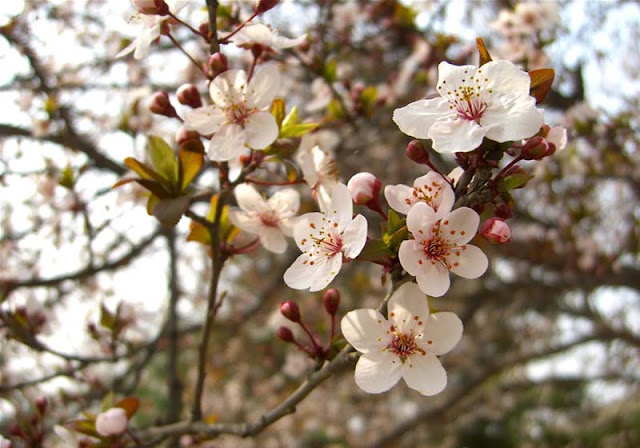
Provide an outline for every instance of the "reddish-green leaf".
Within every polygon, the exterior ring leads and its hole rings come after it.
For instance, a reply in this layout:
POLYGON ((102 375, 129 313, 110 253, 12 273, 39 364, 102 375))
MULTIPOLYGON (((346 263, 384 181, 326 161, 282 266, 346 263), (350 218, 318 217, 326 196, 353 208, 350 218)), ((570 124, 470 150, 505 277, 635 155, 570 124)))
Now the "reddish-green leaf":
POLYGON ((180 174, 181 181, 180 192, 184 192, 201 168, 204 163, 204 156, 202 152, 195 152, 181 146, 179 152, 180 174))
POLYGON ((130 419, 137 411, 139 407, 139 399, 135 397, 127 397, 116 403, 113 407, 121 408, 124 409, 127 415, 127 419, 130 419))
POLYGON ((173 149, 160 137, 150 135, 148 138, 148 149, 152 164, 153 167, 158 174, 172 186, 177 186, 178 182, 179 170, 175 155, 173 149))
POLYGON ((162 177, 147 165, 131 157, 129 157, 124 160, 125 165, 131 169, 144 179, 154 180, 161 181, 162 177))
POLYGON ((477 47, 479 54, 479 66, 481 66, 491 61, 492 61, 492 59, 486 47, 482 38, 477 38, 476 41, 477 47))
POLYGON ((550 89, 555 77, 555 73, 553 69, 546 68, 544 69, 533 70, 528 73, 531 79, 530 91, 530 95, 533 96, 538 104, 543 102, 550 89))

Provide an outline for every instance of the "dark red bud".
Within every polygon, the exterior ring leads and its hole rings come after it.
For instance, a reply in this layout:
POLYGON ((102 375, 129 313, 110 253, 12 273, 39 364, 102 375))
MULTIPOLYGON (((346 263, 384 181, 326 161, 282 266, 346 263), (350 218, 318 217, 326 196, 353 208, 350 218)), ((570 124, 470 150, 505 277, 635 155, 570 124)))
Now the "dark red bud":
POLYGON ((552 149, 551 146, 544 137, 533 137, 526 142, 521 151, 521 155, 524 160, 540 160, 546 156, 549 155, 555 151, 555 148, 552 149))
POLYGON ((178 100, 181 104, 189 106, 193 108, 198 108, 202 106, 202 102, 200 94, 196 86, 192 84, 184 84, 178 88, 176 94, 178 100))
POLYGON ((20 437, 24 436, 24 433, 21 428, 16 422, 12 422, 9 426, 8 429, 8 433, 13 436, 20 437))
POLYGON ((513 212, 511 207, 506 204, 502 203, 496 206, 494 210, 495 215, 499 218, 503 219, 504 220, 509 219, 513 216, 513 212))
POLYGON ((207 63, 209 74, 213 79, 220 74, 228 70, 228 61, 225 55, 219 52, 216 52, 210 56, 207 63))
POLYGON ((294 336, 292 332, 289 328, 285 326, 280 326, 276 332, 277 335, 282 341, 290 343, 290 342, 294 342, 294 336))
POLYGON ((286 301, 281 303, 280 307, 280 311, 282 315, 291 321, 296 323, 300 322, 301 317, 298 305, 292 301, 286 301))
POLYGON ((408 158, 416 163, 421 164, 427 164, 429 161, 429 157, 428 150, 426 146, 422 141, 418 140, 413 140, 407 145, 406 150, 406 154, 408 158))
POLYGON ((152 113, 165 116, 172 118, 177 116, 176 109, 170 104, 168 93, 164 91, 161 91, 154 94, 150 103, 149 108, 152 113))
POLYGON ((333 288, 326 291, 325 292, 322 299, 323 305, 328 314, 332 316, 335 315, 338 309, 340 300, 340 294, 338 290, 333 288))
POLYGON ((48 401, 46 397, 38 397, 35 402, 36 407, 40 413, 40 414, 44 414, 46 410, 48 405, 48 401))
POLYGON ((203 22, 199 25, 198 30, 203 36, 207 36, 207 38, 210 34, 210 27, 208 22, 206 21, 204 22, 203 22))
POLYGON ((256 4, 255 2, 254 10, 257 14, 261 14, 275 7, 279 2, 279 0, 257 0, 256 4))

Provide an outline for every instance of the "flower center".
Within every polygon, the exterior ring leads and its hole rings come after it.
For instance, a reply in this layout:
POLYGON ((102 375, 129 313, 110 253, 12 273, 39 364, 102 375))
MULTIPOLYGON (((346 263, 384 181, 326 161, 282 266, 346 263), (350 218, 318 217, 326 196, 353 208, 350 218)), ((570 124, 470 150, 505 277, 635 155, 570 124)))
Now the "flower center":
POLYGON ((405 201, 409 206, 417 202, 421 201, 426 203, 437 212, 441 202, 440 197, 440 193, 442 190, 442 185, 441 185, 433 181, 431 185, 426 184, 420 187, 413 187, 412 194, 413 200, 409 199, 405 201))
POLYGON ((450 104, 454 107, 458 116, 463 119, 471 121, 478 121, 488 106, 481 100, 479 92, 474 93, 474 88, 471 86, 463 86, 453 92, 455 92, 456 100, 452 101, 450 99, 450 104))
POLYGON ((252 112, 246 105, 241 103, 242 104, 233 104, 228 107, 225 112, 229 121, 236 124, 243 126, 247 121, 252 112))
POLYGON ((321 252, 325 253, 327 257, 332 257, 338 254, 342 251, 343 243, 341 235, 337 233, 335 235, 332 231, 328 231, 325 237, 319 239, 315 239, 317 246, 321 252))
POLYGON ((425 351, 418 346, 415 340, 416 337, 412 331, 410 334, 399 333, 392 327, 393 336, 390 343, 386 348, 396 355, 404 362, 411 355, 418 353, 425 354, 425 351))
POLYGON ((278 227, 278 225, 280 220, 278 216, 274 211, 270 210, 265 212, 264 212, 259 215, 260 222, 265 226, 268 227, 278 227))

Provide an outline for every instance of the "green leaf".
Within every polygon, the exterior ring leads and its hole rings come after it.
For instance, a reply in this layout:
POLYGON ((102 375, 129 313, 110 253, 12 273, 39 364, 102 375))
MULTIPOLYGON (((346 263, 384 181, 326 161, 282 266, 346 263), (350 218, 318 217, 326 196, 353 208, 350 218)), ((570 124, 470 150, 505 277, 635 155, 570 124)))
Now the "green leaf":
POLYGON ((383 241, 377 240, 368 240, 365 245, 365 246, 356 259, 361 260, 376 262, 383 262, 389 257, 394 255, 393 253, 383 241))
POLYGON ((388 214, 388 218, 386 232, 391 234, 402 228, 406 223, 406 218, 400 217, 396 211, 392 209, 389 209, 388 214))
POLYGON ((328 115, 330 119, 334 119, 338 120, 344 118, 345 115, 341 105, 339 101, 334 98, 329 102, 328 107, 328 115))
POLYGON ((100 325, 105 328, 111 331, 116 327, 117 322, 117 318, 115 314, 110 312, 103 303, 100 306, 100 325))
POLYGON ((319 125, 315 123, 300 123, 297 106, 295 106, 283 120, 282 125, 280 131, 279 138, 288 138, 299 137, 312 130, 316 128, 319 125))
POLYGON ((515 173, 504 178, 502 182, 504 186, 507 190, 511 190, 524 187, 528 182, 530 180, 534 178, 534 176, 530 174, 526 173, 515 173))
POLYGON ((277 98, 273 100, 271 108, 271 113, 275 118, 279 128, 281 128, 283 121, 285 118, 285 102, 282 98, 277 98))
POLYGON ((144 179, 161 181, 163 180, 161 176, 148 166, 132 157, 129 157, 124 160, 126 166, 131 169, 144 179))
POLYGON ((408 227, 404 226, 393 233, 388 232, 383 235, 383 240, 389 249, 394 255, 398 252, 400 244, 405 240, 409 239, 409 233, 407 228, 408 227))
POLYGON ((544 69, 533 70, 528 73, 531 79, 530 90, 530 95, 536 98, 537 104, 542 103, 546 97, 551 87, 555 77, 555 73, 553 69, 546 68, 544 69))
POLYGON ((378 97, 377 90, 376 86, 369 86, 364 89, 360 95, 359 100, 363 108, 366 115, 370 117, 375 108, 377 101, 378 97))
POLYGON ((61 174, 58 184, 70 190, 72 190, 74 186, 76 181, 73 170, 69 164, 64 168, 61 174))
POLYGON ((477 38, 476 41, 477 48, 479 53, 479 65, 481 66, 491 61, 492 61, 492 59, 486 47, 482 38, 477 38))
POLYGON ((180 186, 180 191, 181 193, 185 191, 191 182, 200 170, 204 162, 204 154, 201 152, 196 152, 189 149, 184 145, 180 147, 179 154, 180 178, 181 179, 180 186))
POLYGON ((148 138, 148 149, 152 165, 155 171, 172 186, 178 186, 179 169, 173 149, 160 137, 150 135, 148 138))
POLYGON ((157 181, 144 179, 135 179, 135 181, 153 194, 161 198, 165 198, 170 197, 170 194, 165 187, 163 183, 157 181))
POLYGON ((332 59, 327 63, 325 64, 323 72, 324 78, 327 82, 331 83, 337 80, 337 61, 336 59, 332 59))

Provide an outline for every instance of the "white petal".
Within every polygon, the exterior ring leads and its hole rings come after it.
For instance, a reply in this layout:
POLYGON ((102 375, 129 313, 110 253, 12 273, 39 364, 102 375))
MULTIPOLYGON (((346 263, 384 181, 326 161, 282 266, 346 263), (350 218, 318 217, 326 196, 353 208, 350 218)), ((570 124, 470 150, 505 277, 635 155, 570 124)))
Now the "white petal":
POLYGON ((442 233, 446 238, 448 242, 460 245, 469 242, 476 234, 479 223, 479 215, 473 209, 466 207, 460 207, 449 214, 441 220, 441 229, 442 233))
POLYGON ((486 131, 474 121, 464 119, 458 118, 440 121, 436 122, 430 129, 428 137, 433 140, 433 149, 438 152, 445 154, 459 152, 468 152, 474 150, 481 144, 486 131))
POLYGON ((277 93, 280 86, 280 73, 275 63, 267 63, 255 72, 249 84, 246 95, 248 105, 262 110, 270 106, 277 93))
POLYGON ((229 218, 232 224, 236 227, 244 231, 255 235, 260 233, 261 225, 260 221, 253 215, 240 210, 229 210, 229 218))
POLYGON ((239 207, 243 210, 249 212, 259 212, 265 209, 265 201, 258 191, 250 184, 245 183, 237 186, 234 191, 235 197, 239 207))
POLYGON ((421 265, 428 262, 428 260, 422 246, 415 240, 406 240, 401 243, 398 256, 403 269, 413 276, 417 275, 419 269, 421 265))
POLYGON ((428 354, 435 355, 442 355, 452 350, 461 339, 463 332, 463 326, 462 322, 456 314, 449 312, 439 312, 431 315, 425 323, 421 338, 417 338, 421 348, 424 348, 428 354))
POLYGON ((137 45, 136 39, 127 46, 118 53, 115 57, 116 59, 125 56, 134 51, 137 45))
POLYGON ((327 287, 340 271, 342 264, 342 258, 341 254, 337 254, 330 257, 323 256, 318 258, 315 262, 317 269, 312 279, 309 290, 311 292, 319 291, 327 287))
POLYGON ((441 363, 436 356, 416 354, 410 357, 402 366, 402 376, 409 387, 417 391, 426 396, 430 396, 438 394, 446 387, 447 381, 447 377, 446 372, 441 363))
POLYGON ((367 223, 366 218, 362 215, 357 215, 355 219, 348 224, 342 235, 343 239, 343 251, 345 256, 352 259, 357 257, 362 250, 366 242, 367 236, 367 223))
POLYGON ((293 237, 300 250, 304 252, 309 250, 313 247, 315 239, 320 239, 322 235, 318 232, 323 231, 324 227, 323 214, 318 212, 313 212, 302 215, 298 218, 293 228, 293 237))
POLYGON ((208 154, 209 158, 215 161, 227 161, 241 154, 244 147, 245 137, 245 133, 241 126, 234 124, 226 124, 221 126, 211 139, 208 150, 208 154))
POLYGON ((456 116, 450 111, 448 100, 440 98, 425 100, 419 100, 401 108, 394 110, 393 116, 393 120, 402 132, 410 136, 417 138, 429 138, 429 132, 431 128, 437 120, 444 119, 450 116, 456 116))
POLYGON ((435 211, 424 202, 417 202, 410 210, 407 216, 407 220, 406 221, 408 229, 418 241, 422 241, 430 236, 432 227, 437 221, 437 216, 435 211))
POLYGON ((441 175, 435 171, 431 171, 425 175, 419 178, 414 183, 414 188, 418 188, 420 187, 424 190, 430 192, 429 197, 432 198, 429 204, 436 212, 437 217, 441 218, 450 212, 455 202, 455 194, 449 182, 441 175))
POLYGON ((419 333, 429 317, 429 310, 427 298, 420 290, 417 284, 410 282, 404 284, 394 292, 388 303, 388 312, 389 320, 396 328, 400 333, 407 334, 412 332, 416 329, 415 333, 419 333))
POLYGON ((375 394, 384 392, 388 390, 396 384, 402 375, 401 370, 402 364, 397 356, 387 352, 381 352, 375 355, 369 354, 365 354, 361 355, 356 365, 354 377, 357 385, 365 392, 375 394))
POLYGON ((387 185, 384 190, 384 195, 389 205, 393 210, 406 215, 409 211, 414 202, 412 198, 412 193, 413 189, 411 187, 400 184, 398 185, 387 185))
POLYGON ((460 247, 452 249, 450 255, 446 258, 447 262, 451 267, 451 272, 464 278, 471 279, 477 278, 483 274, 488 269, 488 258, 477 246, 467 244, 460 247))
POLYGON ((259 233, 259 237, 260 241, 264 248, 271 252, 279 254, 284 253, 287 247, 287 243, 286 239, 282 233, 279 228, 262 226, 262 227, 259 233))
POLYGON ((493 90, 493 95, 504 93, 513 93, 528 96, 530 87, 530 78, 528 74, 520 69, 509 60, 499 60, 488 62, 480 68, 479 78, 488 79, 486 83, 482 83, 484 87, 483 97, 489 90, 493 90))
POLYGON ((314 279, 317 269, 316 264, 312 265, 309 264, 310 258, 308 254, 304 253, 299 256, 289 268, 285 271, 284 278, 285 283, 291 288, 301 290, 309 288, 314 279))
POLYGON ((275 211, 280 216, 284 218, 293 216, 298 212, 300 201, 300 196, 298 192, 291 188, 287 188, 278 191, 270 197, 267 203, 269 208, 275 211))
POLYGON ((470 85, 473 83, 470 79, 476 73, 477 67, 470 65, 457 66, 443 61, 438 65, 438 76, 437 91, 441 96, 455 101, 457 99, 453 90, 465 85, 470 85))
POLYGON ((438 262, 426 261, 420 267, 416 275, 416 280, 421 290, 426 294, 433 297, 440 297, 448 291, 450 284, 449 271, 442 263, 438 262))
POLYGON ((339 183, 333 189, 331 203, 329 210, 327 212, 328 217, 334 220, 338 223, 340 231, 344 229, 352 222, 353 210, 352 198, 347 186, 343 184, 339 183))
POLYGON ((209 91, 212 101, 217 105, 221 107, 226 107, 232 104, 244 103, 243 85, 244 87, 246 84, 246 75, 245 71, 233 69, 235 70, 227 70, 216 77, 210 84, 209 91))
POLYGON ((194 130, 203 135, 207 135, 215 133, 219 128, 221 124, 225 121, 226 117, 220 109, 212 106, 206 106, 188 111, 185 115, 184 125, 189 129, 194 130))
POLYGON ((486 137, 497 142, 502 142, 518 140, 531 137, 538 132, 543 123, 542 117, 536 108, 535 98, 527 95, 505 95, 495 99, 483 114, 479 124, 486 130, 486 137))
POLYGON ((279 131, 277 123, 272 114, 268 112, 257 112, 250 115, 245 126, 246 138, 246 142, 252 149, 264 149, 277 139, 279 131))
POLYGON ((341 331, 346 340, 358 351, 364 353, 372 351, 379 351, 386 347, 391 339, 387 333, 390 324, 380 313, 373 309, 358 309, 349 312, 341 319, 341 331))

